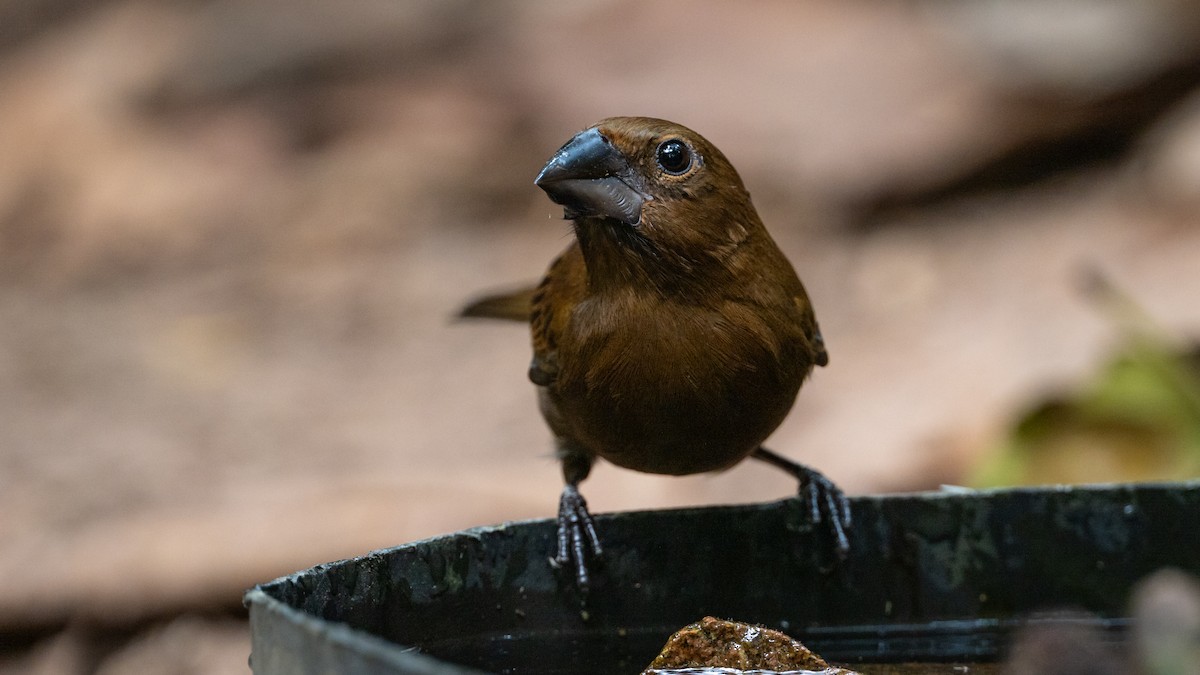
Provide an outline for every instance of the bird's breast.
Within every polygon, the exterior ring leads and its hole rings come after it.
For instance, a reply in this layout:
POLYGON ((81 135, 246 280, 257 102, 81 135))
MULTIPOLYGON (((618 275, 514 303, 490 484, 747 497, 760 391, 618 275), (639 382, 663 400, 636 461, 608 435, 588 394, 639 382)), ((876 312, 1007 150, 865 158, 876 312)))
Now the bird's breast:
POLYGON ((547 397, 568 437, 593 453, 627 468, 654 473, 689 474, 726 468, 748 455, 782 422, 812 364, 794 337, 794 320, 765 310, 732 302, 706 308, 666 303, 633 302, 590 305, 582 302, 572 318, 569 334, 559 345, 560 376, 547 397))

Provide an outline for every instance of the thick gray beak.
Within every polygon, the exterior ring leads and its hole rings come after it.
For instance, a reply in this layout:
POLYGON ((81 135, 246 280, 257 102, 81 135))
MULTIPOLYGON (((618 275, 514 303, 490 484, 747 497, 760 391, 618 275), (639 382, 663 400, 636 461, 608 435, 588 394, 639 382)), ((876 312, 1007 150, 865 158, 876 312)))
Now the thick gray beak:
POLYGON ((554 155, 535 179, 535 184, 544 190, 553 201, 563 206, 567 218, 594 216, 611 218, 629 225, 635 225, 640 221, 641 209, 646 197, 630 185, 633 171, 626 159, 599 130, 592 128, 577 134, 554 155))

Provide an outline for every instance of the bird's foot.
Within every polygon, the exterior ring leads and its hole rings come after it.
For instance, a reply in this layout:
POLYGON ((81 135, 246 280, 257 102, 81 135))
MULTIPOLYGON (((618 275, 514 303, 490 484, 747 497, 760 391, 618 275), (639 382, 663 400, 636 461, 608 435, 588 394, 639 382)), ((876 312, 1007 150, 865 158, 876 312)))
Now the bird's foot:
POLYGON ((752 454, 755 458, 770 464, 789 473, 799 481, 799 495, 808 508, 810 519, 815 524, 827 522, 835 541, 836 551, 840 559, 845 559, 849 551, 849 543, 847 533, 852 524, 852 518, 849 500, 838 486, 818 471, 793 461, 761 447, 752 454))
POLYGON ((549 560, 555 568, 574 568, 577 585, 581 591, 586 592, 590 584, 590 577, 587 563, 589 557, 598 557, 602 555, 602 548, 595 530, 595 525, 584 498, 579 492, 576 486, 568 484, 564 489, 561 496, 558 517, 558 548, 557 555, 549 560))
POLYGON ((852 517, 848 498, 840 488, 823 474, 802 465, 796 465, 801 469, 799 494, 806 501, 811 519, 814 524, 828 522, 835 541, 836 551, 840 559, 846 559, 850 546, 846 532, 852 526, 852 517))

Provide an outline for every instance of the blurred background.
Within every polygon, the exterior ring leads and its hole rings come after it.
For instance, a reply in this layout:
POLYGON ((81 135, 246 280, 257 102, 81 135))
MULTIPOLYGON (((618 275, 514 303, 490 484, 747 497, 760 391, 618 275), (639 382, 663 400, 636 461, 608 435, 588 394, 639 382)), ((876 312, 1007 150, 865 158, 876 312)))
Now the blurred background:
MULTIPOLYGON (((832 360, 814 376, 770 446, 824 472, 853 494, 1019 483, 1185 478, 1200 467, 1200 389, 1191 345, 1200 329, 1200 4, 1190 0, 945 0, 722 3, 585 0, 550 3, 370 0, 21 0, 0 4, 0 673, 246 673, 249 638, 239 599, 246 587, 314 564, 471 526, 554 515, 562 481, 526 374, 529 336, 521 326, 453 319, 470 297, 535 281, 571 236, 567 222, 531 181, 551 153, 576 131, 607 115, 650 115, 679 121, 707 136, 737 165, 765 221, 809 287, 832 360)), ((793 495, 795 483, 770 467, 746 464, 718 476, 656 478, 599 465, 583 488, 595 512, 765 500, 793 495)))

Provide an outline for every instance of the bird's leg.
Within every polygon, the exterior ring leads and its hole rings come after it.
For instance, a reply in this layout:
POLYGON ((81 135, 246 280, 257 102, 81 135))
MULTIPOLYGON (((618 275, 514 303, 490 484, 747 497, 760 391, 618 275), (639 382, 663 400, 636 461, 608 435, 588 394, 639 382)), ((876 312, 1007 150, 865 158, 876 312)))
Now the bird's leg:
POLYGON ((827 520, 836 542, 836 549, 839 556, 844 559, 849 551, 849 542, 846 532, 852 524, 850 505, 845 493, 824 475, 812 469, 788 459, 760 446, 752 453, 752 457, 788 472, 799 481, 799 493, 807 504, 811 520, 816 524, 827 520))
POLYGON ((561 496, 558 515, 557 554, 550 563, 557 568, 573 566, 578 587, 585 593, 591 583, 587 564, 588 556, 599 557, 602 553, 602 548, 585 500, 578 490, 578 485, 589 473, 593 460, 591 456, 562 444, 559 451, 566 483, 561 496))

